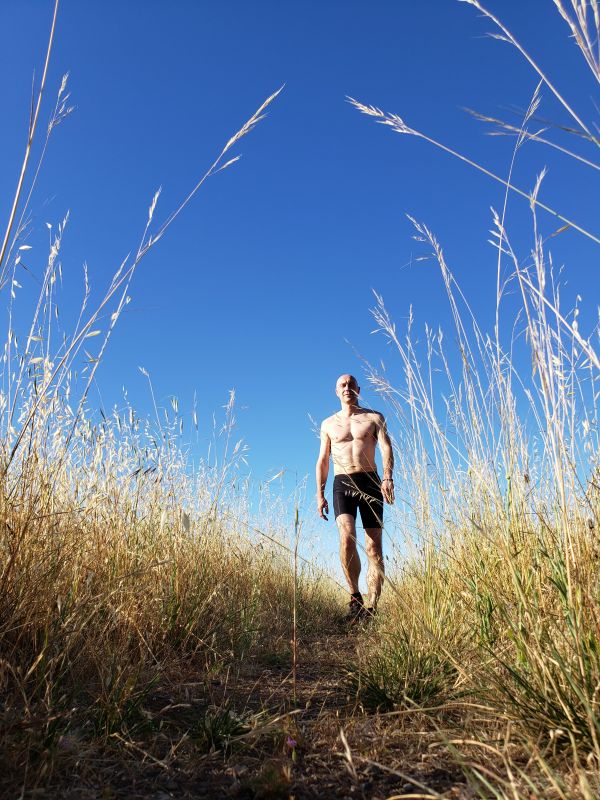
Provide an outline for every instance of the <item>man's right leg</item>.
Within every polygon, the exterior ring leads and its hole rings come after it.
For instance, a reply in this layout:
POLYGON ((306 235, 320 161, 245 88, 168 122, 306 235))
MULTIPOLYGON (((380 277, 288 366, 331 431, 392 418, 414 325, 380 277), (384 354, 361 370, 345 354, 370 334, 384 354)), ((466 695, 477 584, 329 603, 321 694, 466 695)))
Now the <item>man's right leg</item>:
POLYGON ((358 594, 359 590, 359 578, 361 569, 361 565, 357 547, 356 536, 356 523, 354 518, 351 514, 343 513, 336 516, 336 521, 340 536, 340 557, 342 568, 350 589, 351 594, 358 594))

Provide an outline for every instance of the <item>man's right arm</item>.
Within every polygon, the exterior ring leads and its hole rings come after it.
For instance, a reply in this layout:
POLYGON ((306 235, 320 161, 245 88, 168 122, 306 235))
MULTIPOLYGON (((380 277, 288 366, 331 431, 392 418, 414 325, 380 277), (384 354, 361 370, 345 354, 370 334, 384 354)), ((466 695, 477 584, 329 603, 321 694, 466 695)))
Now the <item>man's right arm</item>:
POLYGON ((320 517, 327 520, 326 514, 329 513, 328 503, 324 493, 329 470, 329 463, 331 448, 331 442, 324 423, 321 425, 320 438, 320 450, 316 466, 317 509, 320 517))

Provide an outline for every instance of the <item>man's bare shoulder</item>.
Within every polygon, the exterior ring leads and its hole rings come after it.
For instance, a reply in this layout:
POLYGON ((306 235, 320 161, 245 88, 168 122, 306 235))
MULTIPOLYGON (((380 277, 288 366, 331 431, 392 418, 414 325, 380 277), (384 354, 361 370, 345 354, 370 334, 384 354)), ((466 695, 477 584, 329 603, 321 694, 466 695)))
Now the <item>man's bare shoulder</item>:
POLYGON ((378 425, 384 424, 385 420, 384 415, 380 412, 373 409, 364 408, 362 411, 369 419, 373 421, 378 425))
POLYGON ((334 423, 337 416, 337 411, 331 415, 323 420, 321 424, 321 431, 328 432, 330 428, 334 423))

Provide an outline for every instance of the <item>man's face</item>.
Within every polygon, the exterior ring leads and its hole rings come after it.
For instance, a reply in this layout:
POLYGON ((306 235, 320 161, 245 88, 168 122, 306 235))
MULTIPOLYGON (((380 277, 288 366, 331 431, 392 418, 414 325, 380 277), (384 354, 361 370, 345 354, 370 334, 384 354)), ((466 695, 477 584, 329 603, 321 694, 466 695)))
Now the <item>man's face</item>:
POLYGON ((342 403, 354 405, 357 401, 360 390, 355 378, 351 374, 346 374, 339 377, 336 384, 336 394, 340 399, 342 403))

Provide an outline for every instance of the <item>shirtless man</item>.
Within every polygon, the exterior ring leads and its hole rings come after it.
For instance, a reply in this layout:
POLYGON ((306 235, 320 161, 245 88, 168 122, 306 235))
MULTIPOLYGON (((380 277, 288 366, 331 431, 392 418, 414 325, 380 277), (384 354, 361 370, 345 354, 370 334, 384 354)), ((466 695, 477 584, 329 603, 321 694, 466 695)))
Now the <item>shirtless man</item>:
POLYGON ((323 421, 320 435, 321 445, 316 467, 317 507, 320 517, 326 520, 330 509, 324 494, 329 470, 329 461, 332 456, 334 469, 333 502, 336 521, 340 535, 340 559, 351 593, 348 621, 354 621, 361 617, 374 615, 384 581, 384 564, 382 550, 383 500, 390 504, 394 503, 393 464, 393 451, 382 413, 360 407, 358 401, 360 390, 356 378, 348 373, 338 377, 335 390, 342 409, 323 421), (362 523, 365 530, 365 548, 368 560, 367 584, 369 605, 366 609, 358 584, 361 567, 356 540, 356 510, 360 510, 362 523), (383 479, 379 478, 375 461, 376 445, 380 448, 383 465, 383 479))

